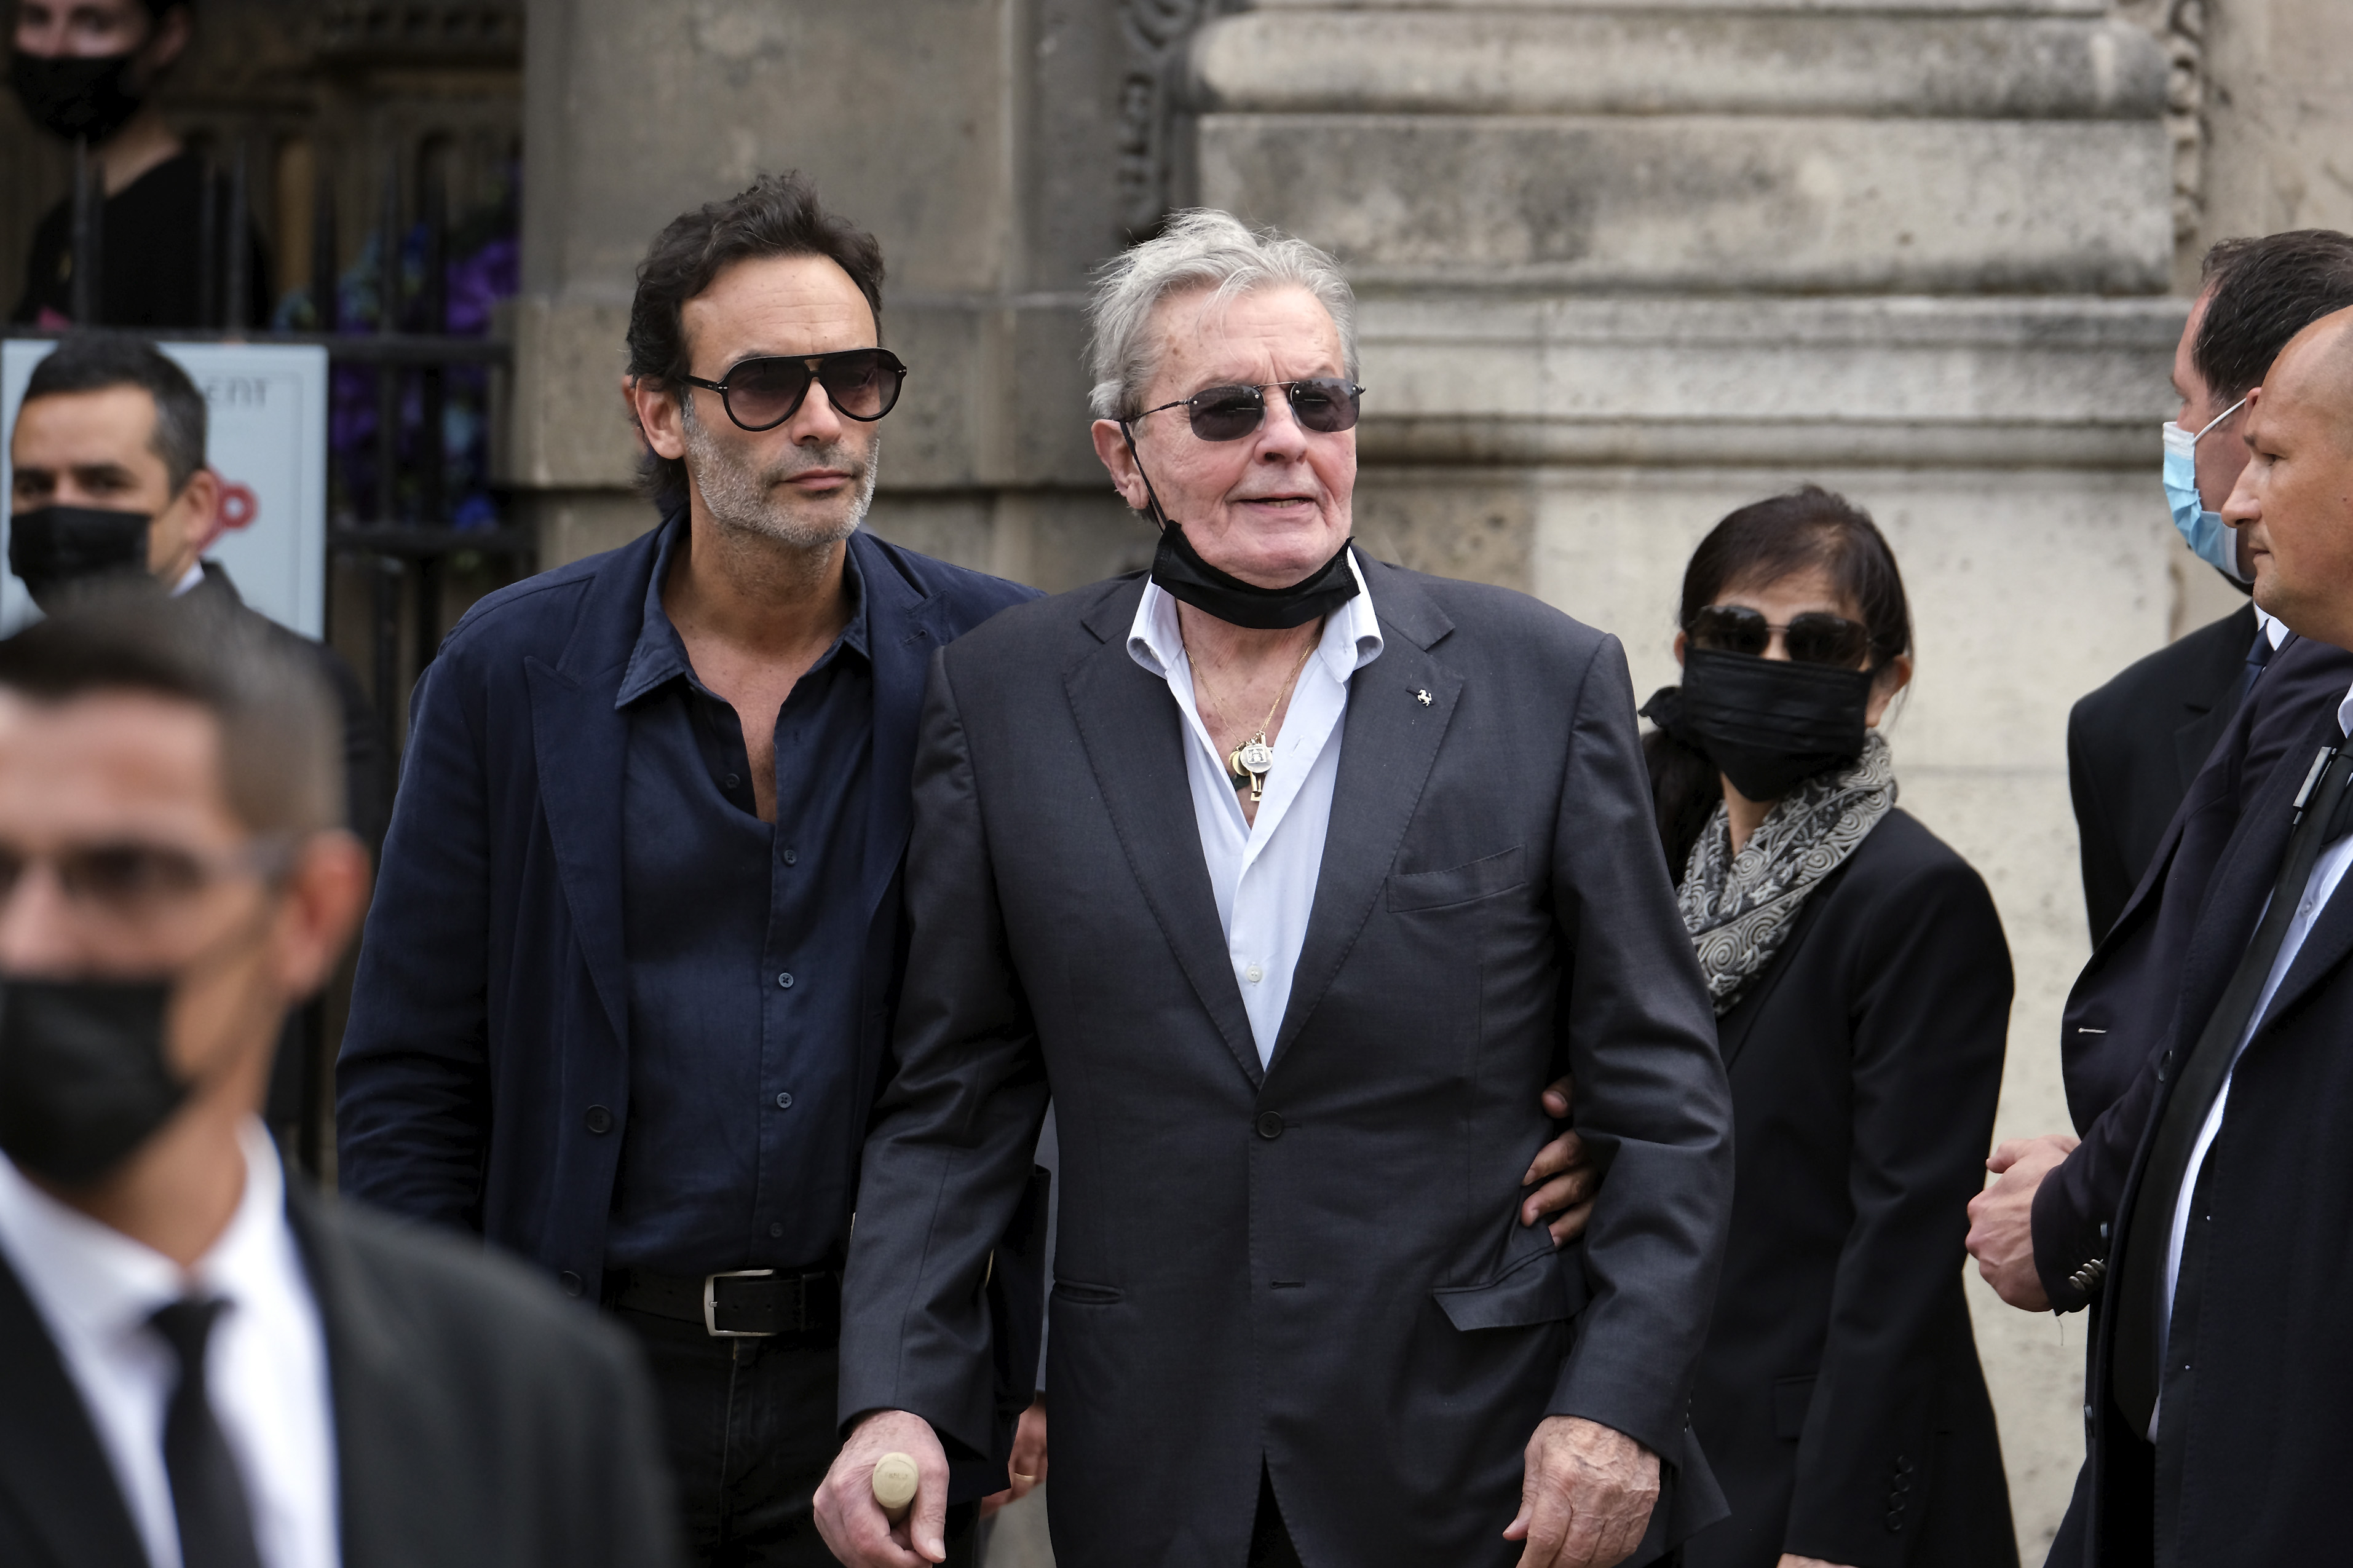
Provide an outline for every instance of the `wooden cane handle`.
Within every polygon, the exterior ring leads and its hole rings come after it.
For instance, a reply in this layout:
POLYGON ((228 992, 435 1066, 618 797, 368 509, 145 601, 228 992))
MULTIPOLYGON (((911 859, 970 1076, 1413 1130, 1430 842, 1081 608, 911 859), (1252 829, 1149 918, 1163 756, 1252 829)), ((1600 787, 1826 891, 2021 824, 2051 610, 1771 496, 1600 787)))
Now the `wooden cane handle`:
POLYGON ((904 1518, 918 1490, 919 1474, 915 1461, 905 1453, 893 1451, 884 1455, 876 1462, 871 1479, 872 1492, 876 1502, 894 1524, 904 1518))

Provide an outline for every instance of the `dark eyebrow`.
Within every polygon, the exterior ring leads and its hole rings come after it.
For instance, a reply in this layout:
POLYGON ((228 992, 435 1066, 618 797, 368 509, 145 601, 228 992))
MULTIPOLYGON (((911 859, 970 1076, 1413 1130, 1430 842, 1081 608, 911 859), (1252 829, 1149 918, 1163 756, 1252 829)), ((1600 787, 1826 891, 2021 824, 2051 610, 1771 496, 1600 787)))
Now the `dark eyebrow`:
POLYGON ((72 466, 71 472, 78 482, 86 487, 95 487, 100 484, 136 486, 138 477, 127 467, 113 463, 72 466))

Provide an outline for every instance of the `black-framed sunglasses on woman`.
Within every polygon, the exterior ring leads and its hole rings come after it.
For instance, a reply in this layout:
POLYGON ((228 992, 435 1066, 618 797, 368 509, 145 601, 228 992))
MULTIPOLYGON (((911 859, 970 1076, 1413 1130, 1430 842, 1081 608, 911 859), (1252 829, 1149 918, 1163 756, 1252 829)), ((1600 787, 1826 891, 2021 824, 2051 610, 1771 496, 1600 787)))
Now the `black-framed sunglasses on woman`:
POLYGON ((737 362, 719 382, 685 374, 687 384, 718 393, 731 420, 746 432, 761 433, 782 425, 798 411, 813 381, 821 384, 835 411, 863 423, 879 420, 892 409, 901 393, 908 368, 888 349, 864 348, 806 356, 759 357, 737 362))
POLYGON ((1762 613, 1747 606, 1718 605, 1699 609, 1683 628, 1692 644, 1701 648, 1760 657, 1767 651, 1774 632, 1781 633, 1791 661, 1853 669, 1860 668, 1870 651, 1869 629, 1855 621, 1824 612, 1810 612, 1795 616, 1785 626, 1771 625, 1762 613))
POLYGON ((1281 389, 1289 402, 1293 416, 1303 428, 1322 434, 1336 434, 1354 428, 1358 421, 1363 386, 1339 378, 1312 378, 1256 385, 1221 385, 1208 387, 1189 397, 1142 411, 1135 419, 1178 407, 1187 408, 1192 433, 1202 441, 1223 442, 1244 438, 1259 427, 1266 413, 1266 392, 1281 389))

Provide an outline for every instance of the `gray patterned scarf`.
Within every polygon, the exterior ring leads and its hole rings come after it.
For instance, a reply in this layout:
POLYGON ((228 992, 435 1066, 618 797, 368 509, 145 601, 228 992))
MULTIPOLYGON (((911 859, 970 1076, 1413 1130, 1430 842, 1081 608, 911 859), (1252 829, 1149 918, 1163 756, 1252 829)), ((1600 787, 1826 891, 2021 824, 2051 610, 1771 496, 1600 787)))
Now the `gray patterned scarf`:
POLYGON ((1719 803, 1692 851, 1678 897, 1680 913, 1692 938, 1718 1017, 1730 1011, 1751 983, 1769 965, 1807 900, 1824 879, 1841 865, 1895 803, 1897 789, 1887 743, 1875 730, 1868 732, 1862 752, 1849 768, 1815 775, 1777 804, 1736 858, 1731 852, 1726 808, 1719 803))

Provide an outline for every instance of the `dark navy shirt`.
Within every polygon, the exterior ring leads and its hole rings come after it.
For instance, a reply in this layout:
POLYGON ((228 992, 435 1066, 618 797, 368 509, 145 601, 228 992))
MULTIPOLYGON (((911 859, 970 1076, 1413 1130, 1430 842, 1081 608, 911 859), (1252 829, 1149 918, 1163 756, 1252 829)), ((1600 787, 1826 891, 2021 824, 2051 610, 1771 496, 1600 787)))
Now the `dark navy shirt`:
POLYGON ((733 708, 702 685, 661 602, 662 586, 688 526, 682 517, 667 526, 644 604, 642 627, 616 701, 629 717, 622 803, 624 938, 629 981, 629 1099, 607 1250, 607 1266, 685 1274, 821 1263, 843 1246, 847 1185, 863 1129, 856 1111, 860 972, 867 934, 858 880, 865 847, 874 701, 865 596, 854 557, 844 554, 850 617, 839 638, 794 688, 775 721, 776 821, 758 819, 743 730, 733 708))

